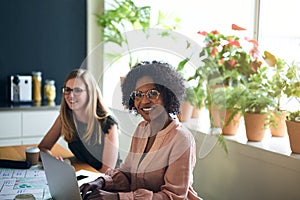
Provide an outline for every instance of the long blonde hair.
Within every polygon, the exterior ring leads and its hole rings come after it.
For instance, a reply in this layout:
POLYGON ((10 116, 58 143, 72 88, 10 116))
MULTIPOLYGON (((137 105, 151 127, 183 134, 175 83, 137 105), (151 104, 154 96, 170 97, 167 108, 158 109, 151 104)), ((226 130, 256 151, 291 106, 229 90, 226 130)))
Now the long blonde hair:
MULTIPOLYGON (((90 141, 91 138, 94 132, 97 131, 97 138, 95 142, 101 144, 101 125, 98 121, 105 118, 108 116, 108 108, 104 105, 102 97, 101 91, 98 84, 92 74, 90 74, 87 70, 81 69, 76 69, 69 73, 65 80, 64 85, 65 86, 68 80, 75 78, 81 78, 84 82, 86 86, 88 94, 88 100, 86 106, 85 111, 88 117, 87 129, 82 138, 86 141, 90 141)), ((65 98, 63 96, 61 103, 60 112, 60 116, 62 124, 62 128, 61 132, 64 138, 68 142, 74 140, 76 133, 77 126, 73 111, 69 107, 66 102, 65 98)))

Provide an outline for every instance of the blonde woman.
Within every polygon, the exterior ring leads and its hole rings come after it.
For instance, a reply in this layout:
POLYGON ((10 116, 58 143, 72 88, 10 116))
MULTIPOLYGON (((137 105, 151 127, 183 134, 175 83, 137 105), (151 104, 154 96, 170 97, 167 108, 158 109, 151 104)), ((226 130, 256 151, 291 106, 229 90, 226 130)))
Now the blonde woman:
POLYGON ((105 172, 109 168, 115 168, 118 164, 119 160, 118 149, 119 144, 118 135, 118 127, 117 123, 112 116, 109 115, 108 109, 103 102, 100 89, 95 79, 87 70, 81 69, 75 69, 66 78, 62 91, 64 96, 61 101, 60 114, 50 129, 44 137, 38 146, 41 150, 51 154, 51 149, 61 136, 68 142, 68 146, 77 159, 88 164, 101 172, 105 172))

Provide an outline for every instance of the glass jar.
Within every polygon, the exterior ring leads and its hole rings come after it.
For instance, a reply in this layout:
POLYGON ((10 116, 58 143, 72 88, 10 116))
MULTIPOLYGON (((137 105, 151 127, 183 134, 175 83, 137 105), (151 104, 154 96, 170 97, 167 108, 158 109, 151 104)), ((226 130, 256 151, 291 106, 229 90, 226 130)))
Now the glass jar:
POLYGON ((47 101, 48 102, 53 102, 55 100, 56 96, 56 92, 55 81, 53 80, 47 80, 45 81, 44 90, 44 94, 45 98, 47 101))
POLYGON ((38 71, 33 71, 32 74, 32 82, 33 98, 32 98, 34 102, 41 102, 42 98, 41 94, 42 78, 42 73, 38 71))

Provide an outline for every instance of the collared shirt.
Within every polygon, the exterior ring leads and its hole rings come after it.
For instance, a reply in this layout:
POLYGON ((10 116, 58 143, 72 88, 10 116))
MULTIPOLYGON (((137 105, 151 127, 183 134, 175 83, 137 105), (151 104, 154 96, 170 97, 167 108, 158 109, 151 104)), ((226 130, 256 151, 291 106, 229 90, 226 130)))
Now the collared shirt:
POLYGON ((189 130, 182 126, 177 120, 173 120, 166 128, 158 132, 150 151, 143 156, 150 132, 150 126, 148 122, 144 121, 139 124, 133 136, 130 151, 124 162, 119 169, 112 170, 108 170, 104 176, 105 182, 105 190, 111 190, 118 191, 120 199, 201 199, 193 189, 192 187, 193 179, 193 171, 196 161, 196 151, 194 138, 189 130))

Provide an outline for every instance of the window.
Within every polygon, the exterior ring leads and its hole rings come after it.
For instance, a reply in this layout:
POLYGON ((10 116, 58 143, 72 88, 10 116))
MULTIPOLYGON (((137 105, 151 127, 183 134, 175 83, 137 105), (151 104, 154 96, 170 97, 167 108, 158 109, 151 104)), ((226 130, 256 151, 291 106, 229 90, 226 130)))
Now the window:
POLYGON ((260 44, 263 48, 267 49, 275 55, 284 59, 289 62, 295 61, 296 63, 300 63, 300 28, 296 25, 297 21, 300 17, 299 6, 300 2, 296 0, 275 1, 269 0, 260 0, 259 30, 259 35, 258 39, 260 44))
MULTIPOLYGON (((174 16, 178 16, 181 20, 180 27, 177 32, 195 41, 200 43, 200 38, 197 31, 207 31, 217 30, 225 34, 239 34, 240 38, 246 36, 252 38, 257 37, 260 47, 262 51, 267 50, 284 59, 288 62, 293 61, 300 63, 300 30, 295 23, 296 19, 300 18, 300 14, 297 10, 299 4, 297 0, 276 1, 268 0, 230 0, 226 1, 214 0, 206 1, 208 0, 187 0, 183 1, 179 0, 150 1, 134 0, 137 5, 151 5, 151 16, 154 24, 156 21, 156 16, 159 10, 174 16), (231 30, 231 24, 236 24, 248 30, 238 33, 231 30)), ((128 71, 128 57, 123 55, 120 59, 116 60, 112 65, 104 69, 104 84, 103 93, 108 105, 116 107, 122 107, 121 102, 121 94, 119 90, 119 77, 125 75, 128 71)), ((160 59, 165 60, 176 66, 181 59, 175 56, 171 52, 160 52, 152 53, 135 52, 137 56, 140 60, 147 59, 160 59)), ((106 5, 113 0, 105 1, 106 5)))

